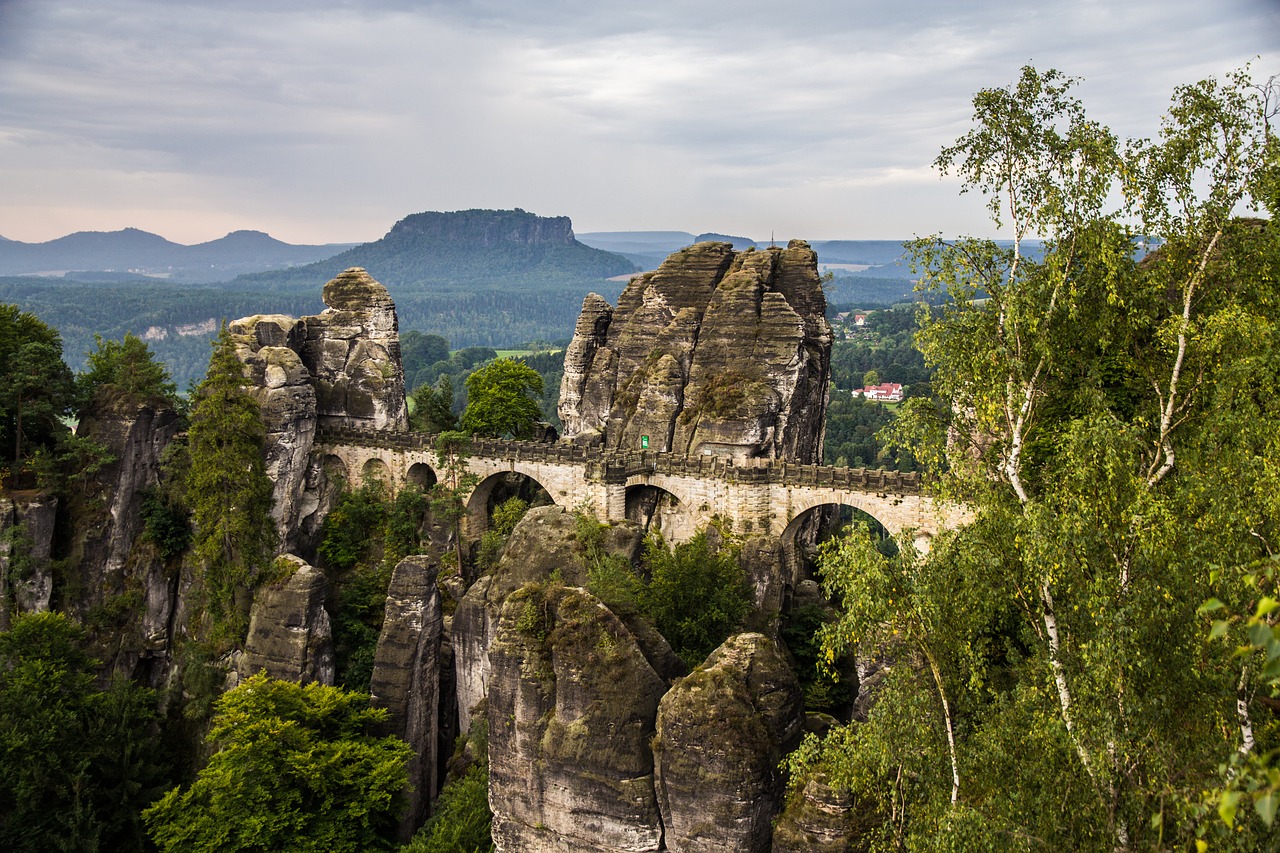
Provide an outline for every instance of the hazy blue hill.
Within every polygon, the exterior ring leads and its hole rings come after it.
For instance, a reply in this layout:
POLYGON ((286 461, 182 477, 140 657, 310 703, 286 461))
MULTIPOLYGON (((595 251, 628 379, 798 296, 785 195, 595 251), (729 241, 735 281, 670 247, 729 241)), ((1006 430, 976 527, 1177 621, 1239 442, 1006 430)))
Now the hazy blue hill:
POLYGON ((756 247, 759 244, 751 238, 709 232, 697 235, 694 239, 695 242, 705 242, 709 241, 724 242, 728 242, 732 244, 735 250, 742 250, 748 248, 756 247))
POLYGON ((827 240, 825 241, 812 241, 811 245, 818 254, 820 262, 879 265, 895 263, 904 253, 902 240, 827 240))
POLYGON ((133 227, 111 232, 78 232, 42 243, 27 243, 11 240, 0 242, 0 275, 19 275, 57 271, 131 271, 191 282, 222 281, 247 272, 313 262, 349 248, 351 244, 323 245, 291 245, 257 231, 237 231, 217 240, 191 246, 175 243, 157 235, 133 227))

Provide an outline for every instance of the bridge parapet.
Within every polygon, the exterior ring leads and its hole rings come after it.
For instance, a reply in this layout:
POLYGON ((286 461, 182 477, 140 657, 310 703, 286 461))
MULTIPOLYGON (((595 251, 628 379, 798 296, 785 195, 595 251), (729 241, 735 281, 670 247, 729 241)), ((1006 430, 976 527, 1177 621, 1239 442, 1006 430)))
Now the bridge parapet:
MULTIPOLYGON (((604 451, 599 448, 557 443, 477 438, 472 441, 471 453, 473 457, 524 462, 546 462, 576 464, 585 467, 589 478, 608 483, 624 483, 630 478, 650 474, 719 479, 734 483, 848 489, 895 495, 920 495, 921 489, 920 474, 893 471, 799 464, 777 459, 755 459, 739 465, 724 457, 707 455, 689 456, 649 451, 604 451)), ((317 442, 401 451, 434 451, 436 436, 428 433, 363 430, 348 428, 320 427, 317 442)))

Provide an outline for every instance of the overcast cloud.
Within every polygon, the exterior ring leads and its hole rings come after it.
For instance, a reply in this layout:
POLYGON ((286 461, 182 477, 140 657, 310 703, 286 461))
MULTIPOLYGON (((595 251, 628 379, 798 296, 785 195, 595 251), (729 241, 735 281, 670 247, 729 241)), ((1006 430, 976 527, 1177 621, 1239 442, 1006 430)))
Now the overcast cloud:
POLYGON ((775 2, 526 2, 176 2, 169 0, 0 0, 0 236, 43 241, 73 231, 139 227, 188 244, 251 227, 295 243, 371 241, 409 212, 519 206, 542 215, 569 215, 578 231, 671 229, 816 238, 906 238, 915 233, 991 233, 980 202, 931 170, 937 151, 965 130, 975 90, 1010 83, 1028 61, 1085 78, 1077 91, 1092 114, 1123 136, 1152 135, 1174 85, 1228 72, 1253 58, 1260 78, 1280 72, 1280 0, 1143 0, 1041 4, 1000 0, 889 3, 842 0, 775 2))

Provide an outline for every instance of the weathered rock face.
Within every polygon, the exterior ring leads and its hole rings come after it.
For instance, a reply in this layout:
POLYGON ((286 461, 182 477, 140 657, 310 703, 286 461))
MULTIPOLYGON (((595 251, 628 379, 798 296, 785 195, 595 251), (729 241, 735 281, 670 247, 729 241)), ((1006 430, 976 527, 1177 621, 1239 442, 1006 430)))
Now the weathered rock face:
POLYGON ((313 444, 317 420, 316 397, 310 374, 296 351, 300 345, 301 322, 284 315, 256 315, 235 321, 227 327, 237 346, 237 354, 244 365, 252 394, 258 402, 267 433, 264 448, 265 470, 273 485, 273 518, 285 546, 291 545, 289 532, 298 519, 309 454, 313 444))
POLYGON ((52 593, 52 573, 50 561, 57 504, 56 496, 38 495, 22 502, 0 497, 0 630, 8 630, 12 616, 18 613, 43 612, 48 611, 52 593))
POLYGON ((654 715, 667 683, 653 670, 625 625, 585 589, 531 584, 510 596, 504 605, 490 654, 491 667, 488 700, 490 778, 489 799, 494 813, 493 837, 499 851, 658 851, 664 836, 654 791, 651 743, 654 715))
POLYGON ((112 461, 78 483, 67 509, 71 534, 67 547, 68 584, 82 591, 67 605, 83 619, 93 607, 119 614, 117 622, 104 630, 99 652, 114 672, 159 686, 168 676, 171 647, 176 630, 180 581, 176 566, 166 565, 163 557, 144 535, 142 505, 147 491, 159 483, 162 456, 179 429, 178 415, 162 398, 140 401, 103 390, 78 426, 78 435, 104 446, 112 461))
MULTIPOLYGON (((574 515, 561 507, 547 506, 531 509, 514 529, 498 564, 491 574, 477 580, 460 600, 452 620, 451 633, 457 681, 457 705, 464 731, 468 723, 470 711, 488 695, 489 649, 496 633, 499 613, 507 596, 527 583, 544 581, 558 570, 563 583, 575 586, 585 585, 587 580, 574 515)), ((616 522, 604 532, 605 540, 602 545, 607 552, 634 558, 642 546, 642 535, 636 525, 616 522)), ((656 668, 665 675, 678 660, 658 634, 650 630, 644 645, 656 668)))
POLYGON ((859 809, 852 795, 832 788, 822 777, 815 777, 806 781, 799 795, 791 798, 776 824, 773 836, 772 853, 853 853, 870 849, 870 833, 875 825, 874 811, 870 809, 859 809))
POLYGON ((303 683, 315 682, 332 686, 335 678, 335 661, 329 617, 324 605, 328 585, 323 573, 292 554, 277 559, 293 565, 294 569, 289 578, 258 588, 254 598, 244 652, 237 667, 242 677, 246 678, 264 669, 271 678, 303 683))
POLYGON ((612 310, 599 295, 588 295, 566 355, 559 411, 566 440, 639 450, 642 436, 648 436, 650 450, 723 455, 739 459, 751 457, 784 458, 811 464, 821 459, 830 366, 831 330, 824 317, 825 303, 813 251, 802 241, 794 241, 785 249, 734 251, 730 243, 700 243, 670 256, 657 271, 634 278, 612 310))
POLYGON ((375 280, 363 268, 354 267, 346 270, 324 286, 323 297, 328 309, 317 316, 302 318, 305 331, 299 352, 315 383, 319 418, 322 425, 401 431, 407 430, 407 413, 395 306, 385 287, 375 280))
POLYGON ((361 268, 350 268, 324 286, 323 296, 328 309, 319 315, 297 319, 284 315, 256 315, 232 322, 229 327, 252 392, 260 406, 267 429, 265 448, 266 470, 273 483, 273 517, 282 536, 282 549, 308 552, 311 535, 333 498, 322 463, 311 456, 316 429, 321 425, 399 431, 408 427, 395 307, 386 289, 361 268))
POLYGON ((387 594, 384 625, 377 644, 370 689, 372 706, 388 709, 388 732, 405 740, 414 750, 409 762, 409 807, 400 824, 400 836, 404 842, 409 840, 426 815, 429 804, 437 795, 438 731, 438 708, 441 679, 441 649, 442 619, 441 600, 436 584, 439 567, 433 556, 409 556, 394 568, 387 594))
POLYGON ((772 640, 760 634, 750 633, 731 636, 692 674, 678 682, 662 700, 658 712, 654 750, 656 783, 668 849, 675 851, 770 851, 772 821, 781 808, 783 789, 777 762, 798 743, 803 716, 801 691, 795 676, 772 640))

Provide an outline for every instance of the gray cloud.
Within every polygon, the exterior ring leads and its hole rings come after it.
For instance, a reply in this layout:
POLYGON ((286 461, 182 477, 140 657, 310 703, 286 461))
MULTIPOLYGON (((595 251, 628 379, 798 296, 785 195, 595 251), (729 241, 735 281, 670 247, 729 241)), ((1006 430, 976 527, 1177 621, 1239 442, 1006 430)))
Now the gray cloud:
POLYGON ((149 0, 0 0, 0 235, 43 240, 69 230, 137 225, 185 241, 208 239, 234 227, 260 227, 296 242, 376 238, 397 218, 417 210, 516 205, 545 214, 570 214, 579 230, 650 228, 803 234, 813 237, 892 237, 936 230, 985 231, 982 207, 928 170, 939 148, 964 130, 973 91, 1010 82, 1027 61, 1085 77, 1079 92, 1093 113, 1123 134, 1150 134, 1174 84, 1228 71, 1260 53, 1263 73, 1280 70, 1278 5, 1264 0, 1075 3, 1047 9, 1007 0, 897 4, 803 0, 792 2, 460 2, 191 2, 149 0))

